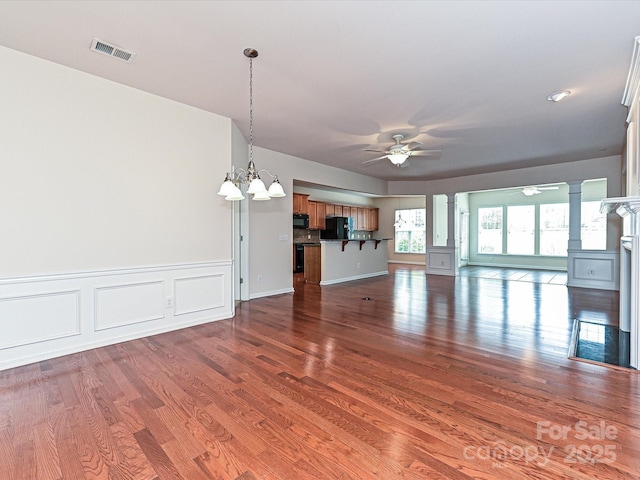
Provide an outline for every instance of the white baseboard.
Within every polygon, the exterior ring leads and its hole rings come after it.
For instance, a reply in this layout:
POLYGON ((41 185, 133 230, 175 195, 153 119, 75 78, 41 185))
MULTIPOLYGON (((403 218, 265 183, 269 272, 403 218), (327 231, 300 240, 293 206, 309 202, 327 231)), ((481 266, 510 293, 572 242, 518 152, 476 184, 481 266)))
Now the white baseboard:
POLYGON ((321 281, 320 284, 322 286, 335 284, 340 283, 357 280, 364 279, 384 275, 388 275, 388 270, 380 271, 356 276, 346 277, 331 280, 327 281, 321 281))
POLYGON ((288 288, 277 290, 257 293, 250 296, 250 300, 260 298, 276 295, 294 293, 294 287, 290 287, 288 288))
POLYGON ((3 320, 3 333, 0 337, 0 370, 120 342, 232 317, 234 311, 232 281, 232 261, 227 261, 86 272, 79 272, 0 279, 0 316, 3 320))
POLYGON ((405 264, 412 265, 425 266, 426 264, 426 262, 421 262, 403 261, 393 260, 389 260, 388 263, 397 264, 405 264))

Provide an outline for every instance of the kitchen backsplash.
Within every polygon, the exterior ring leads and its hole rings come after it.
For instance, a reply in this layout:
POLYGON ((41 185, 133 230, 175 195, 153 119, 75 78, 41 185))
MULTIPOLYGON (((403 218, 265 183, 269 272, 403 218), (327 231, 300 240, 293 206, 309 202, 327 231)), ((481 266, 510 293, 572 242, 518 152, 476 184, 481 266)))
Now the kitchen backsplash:
POLYGON ((315 230, 299 229, 293 229, 293 243, 319 243, 320 240, 319 235, 319 231, 315 230))

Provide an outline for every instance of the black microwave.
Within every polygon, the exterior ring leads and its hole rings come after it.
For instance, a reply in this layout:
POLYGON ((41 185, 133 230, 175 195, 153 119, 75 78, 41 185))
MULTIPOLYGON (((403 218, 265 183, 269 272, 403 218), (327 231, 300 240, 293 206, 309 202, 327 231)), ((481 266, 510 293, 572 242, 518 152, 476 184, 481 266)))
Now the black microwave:
POLYGON ((293 214, 293 228, 308 229, 309 227, 309 215, 303 214, 293 214))

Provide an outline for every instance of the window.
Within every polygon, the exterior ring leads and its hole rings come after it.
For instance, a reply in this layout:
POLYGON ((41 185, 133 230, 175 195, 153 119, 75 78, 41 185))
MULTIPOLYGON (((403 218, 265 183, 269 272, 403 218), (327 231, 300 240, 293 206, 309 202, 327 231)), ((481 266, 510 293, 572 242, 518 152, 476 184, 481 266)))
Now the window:
POLYGON ((425 208, 419 209, 410 209, 396 210, 395 215, 395 253, 425 253, 426 249, 426 238, 425 229, 426 225, 425 218, 425 208))
POLYGON ((531 255, 535 254, 535 205, 519 205, 517 206, 507 206, 507 254, 531 255))
POLYGON ((559 256, 566 256, 569 236, 569 203, 563 203, 559 204, 540 204, 540 222, 539 226, 540 234, 540 255, 559 256))
POLYGON ((582 248, 590 250, 606 250, 606 236, 607 218, 606 214, 600 213, 600 201, 588 201, 582 203, 581 210, 581 232, 582 248))
POLYGON ((478 253, 485 253, 502 254, 502 217, 503 211, 502 207, 482 207, 478 209, 478 253))

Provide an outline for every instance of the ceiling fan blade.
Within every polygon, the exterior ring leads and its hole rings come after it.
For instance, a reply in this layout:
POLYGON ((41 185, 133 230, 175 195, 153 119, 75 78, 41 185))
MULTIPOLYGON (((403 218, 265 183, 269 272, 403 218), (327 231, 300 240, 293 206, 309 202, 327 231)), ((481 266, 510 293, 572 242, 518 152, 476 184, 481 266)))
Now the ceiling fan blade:
POLYGON ((415 151, 411 151, 411 156, 434 156, 442 154, 442 150, 413 150, 415 151))
POLYGON ((367 160, 361 163, 366 164, 388 158, 385 156, 387 155, 379 157, 372 159, 367 160))
POLYGON ((405 145, 406 148, 410 150, 413 150, 424 144, 422 142, 414 141, 411 142, 405 145))
POLYGON ((383 153, 388 153, 390 152, 382 150, 374 149, 365 149, 364 151, 370 152, 383 153))

